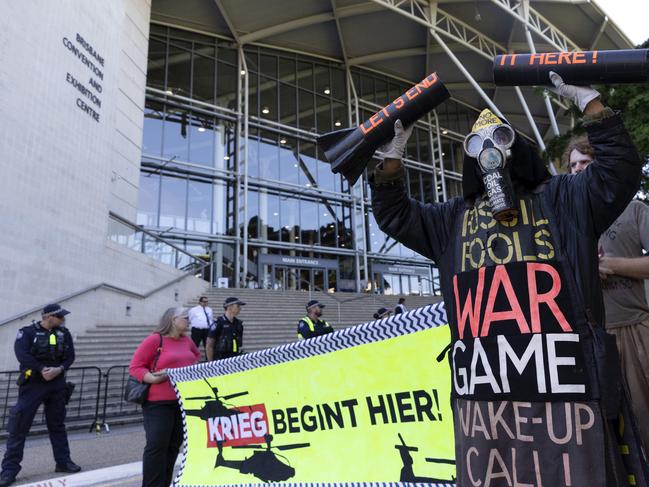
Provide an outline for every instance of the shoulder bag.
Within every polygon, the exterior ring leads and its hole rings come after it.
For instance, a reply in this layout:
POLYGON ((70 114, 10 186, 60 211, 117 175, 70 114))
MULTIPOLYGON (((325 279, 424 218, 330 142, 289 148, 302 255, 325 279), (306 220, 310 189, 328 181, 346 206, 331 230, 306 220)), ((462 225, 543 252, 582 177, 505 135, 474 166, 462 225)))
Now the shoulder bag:
MULTIPOLYGON (((147 399, 149 389, 151 384, 138 381, 137 379, 130 375, 126 384, 123 399, 126 401, 142 405, 147 399)), ((163 339, 160 333, 160 340, 158 349, 157 349, 153 365, 151 371, 155 371, 162 348, 162 343, 163 339)))

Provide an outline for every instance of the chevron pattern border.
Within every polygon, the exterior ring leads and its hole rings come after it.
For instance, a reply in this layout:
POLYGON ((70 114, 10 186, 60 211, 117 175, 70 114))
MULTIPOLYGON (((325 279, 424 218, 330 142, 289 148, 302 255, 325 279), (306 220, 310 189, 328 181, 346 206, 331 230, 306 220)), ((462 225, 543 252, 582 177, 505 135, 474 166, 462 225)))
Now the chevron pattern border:
POLYGON ((185 409, 182 404, 181 397, 180 393, 174 381, 171 381, 175 393, 178 399, 181 404, 181 412, 183 431, 183 442, 181 454, 181 463, 175 478, 173 481, 172 485, 175 486, 179 485, 179 482, 184 470, 187 456, 187 450, 188 446, 187 441, 188 435, 186 417, 185 409))
POLYGON ((190 381, 236 373, 257 368, 315 356, 360 345, 384 340, 448 324, 443 301, 386 318, 361 324, 311 339, 298 341, 280 346, 222 360, 204 363, 177 369, 170 369, 169 374, 173 383, 177 381, 190 381))
MULTIPOLYGON (((205 378, 220 376, 319 355, 364 344, 376 342, 448 324, 444 304, 440 302, 432 305, 416 309, 386 318, 361 324, 321 336, 218 361, 204 363, 168 371, 175 392, 180 401, 180 395, 175 382, 199 380, 205 378)), ((369 482, 343 483, 269 483, 264 485, 282 487, 455 487, 453 483, 411 483, 369 482)), ((187 428, 184 407, 181 407, 184 437, 181 464, 173 485, 178 485, 184 470, 187 452, 187 428)), ((259 487, 260 484, 228 484, 221 487, 259 487)), ((181 484, 185 487, 210 487, 205 485, 191 485, 181 484)))
MULTIPOLYGON (((338 483, 332 482, 330 483, 260 483, 238 484, 227 484, 219 485, 219 487, 259 487, 262 485, 272 487, 407 487, 455 487, 455 484, 449 483, 413 483, 391 482, 340 482, 338 483)), ((182 487, 213 487, 205 485, 187 485, 183 484, 182 487)))

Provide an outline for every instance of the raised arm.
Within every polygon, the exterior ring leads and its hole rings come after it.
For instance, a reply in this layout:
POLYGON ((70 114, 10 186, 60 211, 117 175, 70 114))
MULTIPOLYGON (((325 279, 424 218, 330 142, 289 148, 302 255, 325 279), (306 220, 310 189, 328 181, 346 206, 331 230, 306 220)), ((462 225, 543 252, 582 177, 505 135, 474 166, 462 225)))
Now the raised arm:
POLYGON ((604 232, 622 212, 638 190, 641 176, 642 162, 627 131, 624 126, 621 117, 609 108, 604 107, 597 97, 598 93, 590 88, 565 85, 557 73, 552 73, 551 78, 559 94, 568 98, 578 105, 584 114, 584 123, 590 143, 595 153, 594 161, 582 172, 574 176, 562 176, 554 182, 557 188, 563 188, 558 193, 561 198, 557 202, 562 211, 569 212, 579 230, 591 232, 597 236, 604 232))
POLYGON ((404 183, 405 171, 401 159, 411 129, 404 129, 398 119, 395 125, 395 136, 391 143, 383 150, 385 159, 383 163, 377 167, 372 186, 372 203, 374 216, 381 230, 402 244, 426 257, 437 260, 444 250, 448 241, 453 207, 456 201, 430 204, 423 204, 408 197, 404 183))

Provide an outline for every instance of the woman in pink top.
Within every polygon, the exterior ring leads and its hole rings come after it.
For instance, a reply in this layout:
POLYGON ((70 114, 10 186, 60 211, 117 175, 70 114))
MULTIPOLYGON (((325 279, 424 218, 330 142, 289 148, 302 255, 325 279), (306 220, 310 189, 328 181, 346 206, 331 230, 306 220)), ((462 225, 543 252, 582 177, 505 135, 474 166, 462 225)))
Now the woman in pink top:
POLYGON ((142 382, 151 384, 147 399, 142 408, 143 412, 146 441, 143 457, 143 487, 168 487, 171 483, 174 465, 183 439, 183 432, 180 408, 175 393, 166 373, 166 369, 192 365, 198 362, 200 354, 195 344, 186 334, 189 330, 187 308, 170 308, 163 315, 155 332, 143 340, 133 355, 129 369, 130 374, 142 382), (152 371, 161 336, 162 342, 160 354, 155 369, 152 371))

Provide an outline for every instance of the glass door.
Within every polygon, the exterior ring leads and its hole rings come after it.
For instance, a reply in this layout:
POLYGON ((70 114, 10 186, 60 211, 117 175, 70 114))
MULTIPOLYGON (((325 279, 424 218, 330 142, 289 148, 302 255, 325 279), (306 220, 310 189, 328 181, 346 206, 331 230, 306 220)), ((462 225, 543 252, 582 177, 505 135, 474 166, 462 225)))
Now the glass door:
POLYGON ((409 295, 411 293, 410 288, 410 280, 408 275, 396 275, 395 278, 399 279, 400 277, 401 285, 401 290, 399 294, 409 295))
POLYGON ((380 273, 376 273, 376 272, 372 274, 372 280, 371 282, 372 292, 376 294, 383 294, 384 292, 383 279, 383 275, 380 273))
POLYGON ((299 279, 299 270, 292 267, 288 267, 286 272, 288 277, 288 285, 287 289, 293 291, 300 289, 298 283, 299 279))
POLYGON ((299 280, 298 289, 302 291, 308 291, 313 288, 313 273, 312 269, 298 269, 299 274, 299 280))
POLYGON ((422 284, 421 282, 422 280, 420 276, 409 276, 410 282, 410 293, 414 295, 421 295, 422 293, 422 284))
POLYGON ((391 274, 383 274, 384 284, 384 294, 389 295, 401 294, 402 292, 400 281, 400 276, 391 274))
POLYGON ((317 291, 321 291, 325 292, 327 291, 328 279, 327 275, 328 273, 326 269, 313 269, 313 289, 317 291))
POLYGON ((273 281, 273 289, 278 290, 286 290, 287 288, 288 273, 286 267, 278 266, 273 266, 273 274, 274 272, 273 281))

